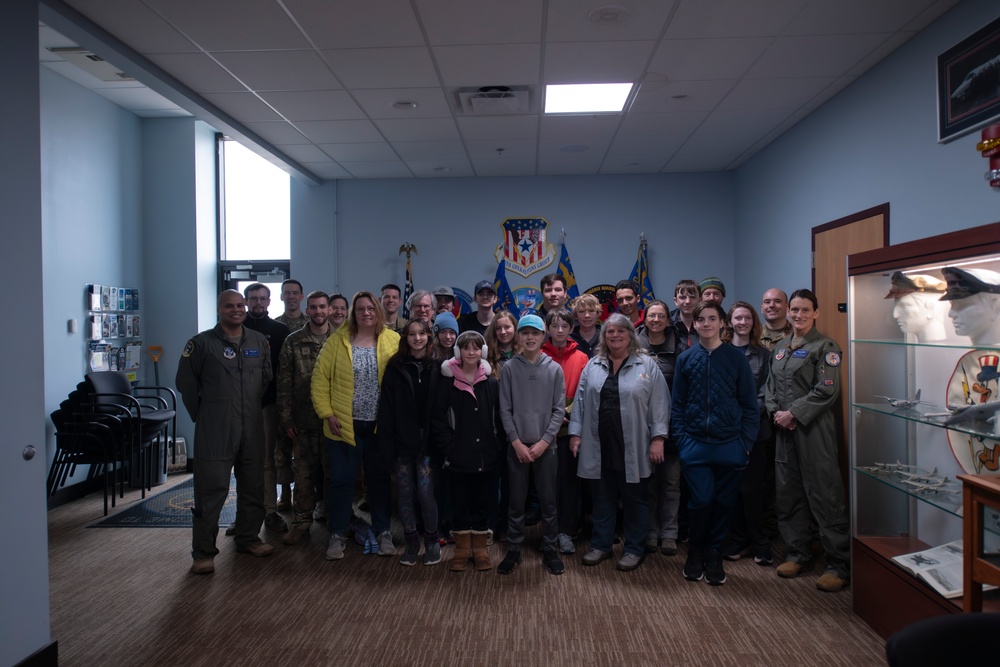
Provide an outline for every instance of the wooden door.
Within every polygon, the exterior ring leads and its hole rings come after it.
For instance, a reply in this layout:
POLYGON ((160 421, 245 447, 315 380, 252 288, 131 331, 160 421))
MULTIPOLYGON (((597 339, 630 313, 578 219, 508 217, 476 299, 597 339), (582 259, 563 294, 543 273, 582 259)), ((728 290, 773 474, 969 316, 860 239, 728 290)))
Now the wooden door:
POLYGON ((817 326, 820 331, 837 341, 843 351, 842 374, 842 389, 837 412, 838 424, 839 455, 842 478, 846 486, 849 477, 846 430, 849 409, 847 375, 849 364, 848 315, 846 311, 847 297, 847 256, 855 253, 886 247, 889 242, 889 205, 885 204, 814 228, 812 232, 813 266, 813 288, 820 305, 817 326))

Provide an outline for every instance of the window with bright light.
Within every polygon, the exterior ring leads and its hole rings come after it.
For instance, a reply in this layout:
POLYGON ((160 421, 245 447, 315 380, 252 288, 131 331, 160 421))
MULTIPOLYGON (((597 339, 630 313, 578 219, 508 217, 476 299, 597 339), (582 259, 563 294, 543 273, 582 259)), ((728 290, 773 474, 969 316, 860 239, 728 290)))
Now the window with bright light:
POLYGON ((633 83, 606 83, 598 84, 546 85, 545 114, 562 113, 616 113, 622 111, 632 88, 633 83))
POLYGON ((276 259, 290 259, 290 178, 288 174, 235 141, 224 139, 221 143, 222 201, 220 208, 221 227, 220 260, 276 259))

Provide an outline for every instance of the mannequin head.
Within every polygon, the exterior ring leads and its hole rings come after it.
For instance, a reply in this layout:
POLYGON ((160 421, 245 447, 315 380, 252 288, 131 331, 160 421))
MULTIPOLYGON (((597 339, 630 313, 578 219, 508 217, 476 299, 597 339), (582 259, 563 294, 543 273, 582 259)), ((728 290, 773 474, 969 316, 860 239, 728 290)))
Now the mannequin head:
POLYGON ((901 272, 892 274, 890 290, 885 299, 893 298, 895 302, 892 315, 903 334, 913 334, 919 342, 945 339, 944 316, 948 309, 947 303, 940 300, 941 295, 946 292, 946 283, 934 277, 925 275, 906 275, 901 272))
POLYGON ((1000 343, 1000 274, 986 269, 960 269, 953 267, 947 267, 941 270, 947 280, 947 291, 941 300, 952 302, 948 314, 958 335, 969 337, 975 346, 1000 343))

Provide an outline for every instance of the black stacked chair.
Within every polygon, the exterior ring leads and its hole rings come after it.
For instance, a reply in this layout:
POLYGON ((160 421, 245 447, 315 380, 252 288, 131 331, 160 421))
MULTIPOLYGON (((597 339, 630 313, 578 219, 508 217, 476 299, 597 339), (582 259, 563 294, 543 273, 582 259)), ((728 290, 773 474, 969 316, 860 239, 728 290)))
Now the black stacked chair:
POLYGON ((48 477, 48 487, 50 495, 55 493, 76 470, 79 465, 89 465, 88 481, 100 475, 104 476, 104 515, 108 514, 108 500, 110 494, 111 506, 115 506, 114 482, 115 476, 124 467, 128 455, 126 426, 116 415, 105 415, 95 418, 85 385, 81 383, 50 417, 55 427, 56 452, 48 477))
POLYGON ((144 386, 133 387, 125 373, 120 371, 89 372, 86 377, 94 414, 100 416, 113 416, 122 421, 130 441, 128 445, 130 460, 137 459, 142 475, 142 498, 151 486, 150 471, 153 466, 150 458, 154 442, 158 442, 162 451, 162 461, 157 463, 165 472, 167 464, 167 443, 171 434, 176 438, 176 393, 168 387, 144 386))

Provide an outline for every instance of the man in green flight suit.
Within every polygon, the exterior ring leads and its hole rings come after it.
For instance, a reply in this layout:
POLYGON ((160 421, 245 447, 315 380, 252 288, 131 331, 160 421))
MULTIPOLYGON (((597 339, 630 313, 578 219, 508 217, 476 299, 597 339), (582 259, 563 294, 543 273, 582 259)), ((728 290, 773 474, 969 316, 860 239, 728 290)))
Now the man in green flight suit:
POLYGON ((262 557, 271 554, 274 548, 260 540, 259 533, 264 517, 263 494, 263 429, 262 394, 272 378, 269 344, 264 336, 243 326, 246 310, 244 296, 234 290, 226 290, 219 295, 217 307, 219 322, 214 328, 202 332, 187 342, 183 350, 176 377, 176 386, 195 425, 194 494, 191 573, 208 574, 214 571, 219 517, 229 491, 230 471, 234 469, 237 482, 236 551, 262 557))

